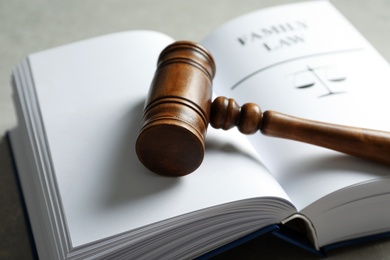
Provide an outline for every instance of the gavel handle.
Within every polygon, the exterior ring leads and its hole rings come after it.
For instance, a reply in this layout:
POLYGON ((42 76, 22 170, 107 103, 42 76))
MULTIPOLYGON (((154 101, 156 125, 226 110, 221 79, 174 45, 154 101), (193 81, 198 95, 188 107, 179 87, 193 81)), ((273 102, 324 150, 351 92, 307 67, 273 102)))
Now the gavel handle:
POLYGON ((334 150, 343 153, 373 161, 390 165, 390 133, 368 129, 331 124, 294 117, 273 111, 266 111, 263 115, 263 121, 260 130, 264 135, 298 141, 334 150))
POLYGON ((326 148, 354 156, 385 164, 390 165, 390 133, 388 132, 338 125, 299 118, 273 111, 266 111, 262 114, 259 107, 255 104, 250 103, 240 107, 231 99, 219 97, 212 103, 210 123, 214 128, 222 128, 226 130, 236 125, 240 131, 247 134, 251 134, 260 130, 264 135, 298 141, 326 148))

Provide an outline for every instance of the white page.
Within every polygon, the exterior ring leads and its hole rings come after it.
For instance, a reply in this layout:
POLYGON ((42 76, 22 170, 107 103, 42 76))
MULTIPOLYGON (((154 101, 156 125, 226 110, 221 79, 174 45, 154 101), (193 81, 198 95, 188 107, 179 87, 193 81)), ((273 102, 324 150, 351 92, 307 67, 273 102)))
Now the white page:
POLYGON ((364 237, 390 231, 390 208, 388 207, 390 196, 389 188, 390 184, 390 176, 384 176, 384 177, 371 180, 351 186, 324 197, 311 206, 304 209, 302 213, 309 217, 316 229, 319 247, 340 241, 347 240, 359 237, 364 237))
MULTIPOLYGON (((349 125, 390 131, 390 106, 388 100, 390 93, 390 74, 389 66, 339 13, 328 1, 312 1, 261 10, 236 19, 222 26, 204 40, 203 44, 210 50, 216 60, 217 74, 214 83, 214 89, 217 94, 235 98, 241 105, 246 102, 254 102, 260 105, 263 111, 272 110, 304 118, 349 125)), ((261 136, 257 134, 251 138, 263 161, 278 180, 300 210, 323 196, 341 188, 384 175, 389 172, 389 168, 373 164, 324 149, 291 141, 261 136)))
POLYGON ((130 32, 110 35, 65 46, 33 55, 29 58, 47 138, 69 232, 73 246, 77 246, 130 230, 174 216, 228 202, 259 196, 276 196, 288 200, 287 196, 279 185, 261 164, 245 138, 233 138, 231 132, 226 133, 210 130, 208 134, 207 150, 204 162, 198 171, 183 178, 170 178, 159 176, 146 170, 139 162, 136 156, 134 145, 140 126, 143 103, 155 69, 158 53, 173 40, 162 34, 150 32, 130 32))

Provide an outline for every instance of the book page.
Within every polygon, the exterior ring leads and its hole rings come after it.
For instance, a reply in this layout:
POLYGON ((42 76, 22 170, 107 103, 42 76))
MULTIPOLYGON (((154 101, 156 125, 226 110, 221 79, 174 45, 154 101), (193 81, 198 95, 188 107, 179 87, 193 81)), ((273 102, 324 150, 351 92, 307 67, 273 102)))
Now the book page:
POLYGON ((225 133, 209 130, 204 162, 196 172, 181 178, 172 178, 160 176, 149 171, 139 162, 135 152, 135 141, 141 126, 141 119, 145 98, 156 67, 157 58, 161 50, 174 40, 160 33, 142 31, 114 34, 61 47, 35 54, 29 58, 44 127, 53 170, 61 198, 63 210, 73 247, 99 240, 184 214, 226 203, 257 197, 275 197, 289 206, 288 196, 261 163, 245 137, 236 137, 234 132, 225 133))
MULTIPOLYGON (((203 43, 211 52, 216 60, 217 72, 214 83, 214 91, 219 95, 223 95, 236 99, 240 105, 250 101, 259 104, 263 111, 272 110, 299 117, 338 124, 390 131, 390 106, 388 100, 390 93, 390 70, 388 65, 370 45, 328 1, 312 1, 261 10, 243 16, 224 25, 204 39, 203 43)), ((292 141, 263 136, 259 133, 250 137, 262 160, 289 195, 299 210, 320 198, 341 188, 388 174, 390 168, 368 162, 325 149, 292 141)))
POLYGON ((390 231, 390 209, 388 205, 390 198, 390 176, 383 177, 370 180, 339 190, 322 198, 314 204, 304 209, 302 213, 307 216, 310 216, 310 220, 316 228, 319 247, 337 242, 378 234, 385 233, 390 231))

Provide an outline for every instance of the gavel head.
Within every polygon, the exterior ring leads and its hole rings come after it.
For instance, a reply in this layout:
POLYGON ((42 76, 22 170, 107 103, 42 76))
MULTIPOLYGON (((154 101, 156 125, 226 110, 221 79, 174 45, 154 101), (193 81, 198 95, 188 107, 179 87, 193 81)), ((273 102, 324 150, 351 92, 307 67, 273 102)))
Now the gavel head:
POLYGON ((168 46, 161 53, 159 57, 156 71, 145 103, 142 126, 136 144, 136 151, 139 159, 147 168, 156 173, 168 176, 182 176, 190 173, 197 169, 203 160, 205 148, 204 142, 210 118, 210 110, 212 94, 212 80, 215 74, 215 64, 211 55, 205 48, 193 42, 179 41, 168 46))

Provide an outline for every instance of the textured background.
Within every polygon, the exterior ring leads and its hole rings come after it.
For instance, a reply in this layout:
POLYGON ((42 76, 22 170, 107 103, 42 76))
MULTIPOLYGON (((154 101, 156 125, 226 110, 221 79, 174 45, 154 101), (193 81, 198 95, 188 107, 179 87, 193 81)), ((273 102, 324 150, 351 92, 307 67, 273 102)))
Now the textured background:
MULTIPOLYGON (((30 53, 76 41, 113 32, 137 29, 148 29, 163 32, 178 40, 184 39, 198 41, 218 26, 230 19, 254 10, 273 5, 294 2, 286 0, 210 0, 192 1, 168 0, 162 1, 142 0, 82 0, 78 1, 38 0, 34 1, 10 0, 0 0, 0 259, 31 259, 31 251, 15 181, 10 156, 5 137, 5 132, 17 124, 12 98, 10 83, 10 76, 12 68, 30 53)), ((345 0, 333 0, 332 2, 380 52, 390 62, 390 0, 374 0, 370 1, 360 0, 351 1, 345 0)), ((235 259, 239 257, 248 259, 261 258, 285 259, 285 257, 303 259, 318 259, 316 256, 269 236, 264 236, 218 257, 218 259, 235 259)), ((390 259, 390 239, 332 251, 329 259, 390 259)))

